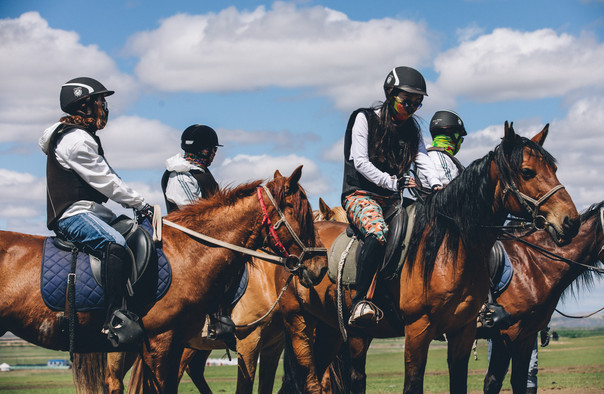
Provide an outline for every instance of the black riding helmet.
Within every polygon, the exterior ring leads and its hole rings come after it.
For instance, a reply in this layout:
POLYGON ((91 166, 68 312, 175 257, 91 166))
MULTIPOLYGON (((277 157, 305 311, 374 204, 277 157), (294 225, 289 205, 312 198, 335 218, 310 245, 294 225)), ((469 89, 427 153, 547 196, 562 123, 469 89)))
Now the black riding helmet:
POLYGON ((209 126, 196 124, 197 125, 192 125, 185 129, 181 137, 181 147, 185 152, 194 153, 199 153, 204 149, 208 149, 221 146, 218 141, 217 133, 209 126))
POLYGON ((387 99, 391 96, 392 92, 396 89, 415 94, 420 94, 424 96, 428 96, 426 87, 426 83, 423 76, 416 70, 410 67, 400 66, 395 68, 388 74, 384 83, 384 91, 387 99))
POLYGON ((87 98, 98 95, 107 96, 114 94, 114 91, 108 90, 99 82, 93 78, 85 77, 79 77, 71 80, 62 85, 60 95, 60 105, 62 110, 67 113, 74 115, 78 108, 80 103, 87 98))
POLYGON ((467 135, 462 119, 455 112, 447 110, 442 110, 435 113, 431 120, 429 130, 433 139, 437 135, 447 135, 453 137, 456 132, 460 138, 461 137, 467 135))

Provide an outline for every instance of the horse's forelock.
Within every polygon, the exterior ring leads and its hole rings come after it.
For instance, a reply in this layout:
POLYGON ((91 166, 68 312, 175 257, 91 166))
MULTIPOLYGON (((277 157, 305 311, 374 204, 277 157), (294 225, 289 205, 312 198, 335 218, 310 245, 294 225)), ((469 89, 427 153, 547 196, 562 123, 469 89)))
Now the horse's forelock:
POLYGON ((525 148, 528 148, 530 156, 531 155, 542 158, 547 166, 555 166, 556 162, 555 158, 546 150, 542 146, 527 138, 518 136, 513 142, 503 142, 494 149, 505 154, 496 155, 497 164, 499 170, 505 178, 520 181, 520 171, 523 161, 525 148))

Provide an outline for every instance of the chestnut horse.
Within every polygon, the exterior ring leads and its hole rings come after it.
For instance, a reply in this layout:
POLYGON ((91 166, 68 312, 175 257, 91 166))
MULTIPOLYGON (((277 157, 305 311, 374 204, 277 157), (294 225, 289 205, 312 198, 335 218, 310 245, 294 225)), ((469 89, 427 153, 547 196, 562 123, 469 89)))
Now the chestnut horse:
MULTIPOLYGON (((277 303, 278 295, 282 290, 275 287, 275 271, 283 268, 256 258, 252 258, 252 263, 248 265, 249 282, 245 292, 233 309, 231 317, 236 325, 236 332, 238 363, 237 393, 252 393, 258 360, 260 360, 258 393, 272 393, 279 359, 283 350, 284 328, 277 303)), ((181 360, 180 376, 186 371, 199 391, 208 394, 211 390, 204 376, 205 366, 212 350, 225 347, 224 342, 205 339, 200 335, 188 341, 181 360)), ((109 392, 123 392, 123 377, 136 358, 137 354, 128 354, 110 353, 107 360, 108 368, 107 384, 109 392)), ((331 208, 320 197, 318 210, 313 211, 314 221, 347 221, 345 211, 340 207, 331 208)), ((315 229, 320 234, 322 225, 317 223, 315 229)))
POLYGON ((604 261, 604 236, 603 232, 604 212, 604 200, 598 204, 592 206, 581 214, 581 224, 578 235, 568 245, 560 246, 551 241, 544 231, 538 231, 518 241, 513 239, 502 241, 514 268, 514 273, 508 287, 496 300, 500 304, 511 314, 512 325, 493 337, 491 359, 484 383, 484 393, 499 393, 511 358, 512 362, 511 382, 514 393, 524 393, 526 389, 527 373, 531 354, 538 332, 547 326, 562 294, 577 285, 577 279, 588 285, 592 283, 594 275, 603 271, 590 268, 604 261), (539 245, 536 248, 523 242, 539 245))
MULTIPOLYGON (((418 206, 411 243, 399 280, 377 284, 376 291, 387 316, 376 326, 362 331, 349 328, 349 340, 357 339, 365 341, 373 337, 392 337, 405 335, 405 369, 404 392, 421 392, 429 342, 443 334, 447 335, 450 392, 466 393, 468 362, 476 332, 476 317, 487 296, 489 285, 487 258, 508 215, 526 218, 548 228, 556 239, 568 240, 576 234, 579 224, 579 215, 570 197, 557 178, 554 158, 541 147, 548 133, 548 125, 530 140, 517 135, 506 121, 503 142, 483 158, 475 161, 445 188, 428 197, 424 204, 418 206)), ((284 378, 283 392, 303 391, 322 392, 320 380, 326 368, 330 364, 342 341, 337 320, 336 287, 326 276, 319 284, 309 289, 299 286, 291 287, 280 300, 280 306, 291 342, 286 340, 286 366, 293 361, 284 378), (288 360, 288 349, 295 353, 295 360, 288 360)), ((321 236, 321 243, 329 249, 335 238, 321 236)), ((345 289, 345 310, 351 307, 351 293, 345 289)), ((283 275, 277 284, 286 281, 283 275)))
MULTIPOLYGON (((163 251, 171 262, 172 274, 171 285, 164 297, 151 306, 142 318, 148 340, 148 346, 143 346, 143 367, 139 384, 145 392, 176 392, 178 383, 178 367, 185 343, 199 332, 204 323, 204 316, 218 300, 226 282, 250 258, 241 252, 217 246, 207 241, 201 241, 175 228, 166 227, 163 232, 163 251)), ((273 180, 261 186, 262 181, 256 181, 228 190, 219 191, 211 198, 202 200, 166 217, 171 222, 230 244, 249 249, 258 249, 264 245, 287 258, 287 263, 291 265, 293 260, 302 263, 296 271, 303 282, 310 286, 320 277, 324 268, 324 256, 310 258, 309 249, 315 245, 314 227, 309 203, 299 181, 301 174, 301 165, 288 177, 284 177, 277 171, 273 180), (269 227, 271 222, 281 224, 274 233, 269 227)), ((40 294, 40 267, 44 237, 3 231, 0 234, 0 286, 3 290, 0 305, 0 333, 10 331, 31 343, 51 349, 66 350, 67 338, 61 329, 59 322, 62 313, 47 309, 40 294)), ((100 352, 109 350, 106 337, 99 332, 105 313, 99 312, 78 312, 78 334, 75 348, 77 352, 100 352)))

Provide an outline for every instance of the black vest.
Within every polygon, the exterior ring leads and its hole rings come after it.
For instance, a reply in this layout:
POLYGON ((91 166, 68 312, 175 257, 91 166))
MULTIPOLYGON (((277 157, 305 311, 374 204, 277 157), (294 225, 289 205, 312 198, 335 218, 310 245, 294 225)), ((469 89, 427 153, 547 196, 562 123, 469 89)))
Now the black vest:
MULTIPOLYGON (((350 154, 352 139, 352 129, 358 113, 363 111, 368 123, 368 133, 372 133, 376 125, 379 120, 373 109, 362 108, 353 112, 349 119, 346 130, 344 144, 344 170, 343 183, 341 197, 342 203, 346 196, 358 190, 361 190, 384 196, 390 196, 396 193, 388 189, 382 188, 367 179, 355 169, 353 161, 349 158, 350 154)), ((402 138, 397 142, 400 146, 405 143, 402 138)), ((378 164, 371 162, 383 171, 378 164)), ((372 140, 368 137, 368 141, 372 140)), ((370 145, 368 149, 372 149, 370 145)))
MULTIPOLYGON (((64 168, 58 161, 55 153, 57 141, 60 135, 73 128, 75 126, 61 124, 53 133, 49 142, 49 147, 47 155, 47 166, 46 170, 47 184, 47 225, 48 229, 53 230, 57 220, 71 204, 81 200, 93 201, 99 203, 104 203, 108 201, 108 198, 100 192, 92 187, 86 182, 73 170, 64 168)), ((91 134, 97 143, 99 148, 98 154, 103 156, 103 152, 100 140, 95 134, 91 134)))
MULTIPOLYGON (((191 175, 196 179, 200 188, 202 192, 202 196, 206 198, 215 193, 218 189, 218 185, 211 173, 206 169, 205 171, 199 170, 190 170, 191 175)), ((161 181, 161 185, 168 213, 178 210, 178 206, 174 203, 168 200, 166 196, 166 190, 171 171, 166 170, 163 175, 161 181)))

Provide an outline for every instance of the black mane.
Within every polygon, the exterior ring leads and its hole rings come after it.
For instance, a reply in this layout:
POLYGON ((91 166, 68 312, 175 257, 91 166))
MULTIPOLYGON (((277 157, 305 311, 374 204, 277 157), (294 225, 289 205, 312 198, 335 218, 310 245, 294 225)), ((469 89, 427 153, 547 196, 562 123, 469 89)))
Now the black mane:
MULTIPOLYGON (((528 147, 533 154, 540 156, 549 164, 555 164, 555 159, 539 145, 525 137, 517 136, 513 141, 504 141, 482 158, 474 161, 456 178, 443 189, 428 197, 424 204, 419 203, 414 231, 410 244, 409 257, 406 263, 410 268, 417 263, 421 263, 426 284, 431 276, 440 246, 446 241, 447 258, 453 265, 458 257, 460 240, 468 251, 488 243, 493 242, 498 231, 488 226, 502 225, 507 215, 494 199, 494 186, 489 182, 491 161, 495 161, 501 178, 508 181, 512 179, 519 183, 524 149, 528 147), (421 245, 423 249, 423 255, 418 262, 416 258, 421 245)), ((467 261, 467 269, 484 264, 483 259, 467 261)))

